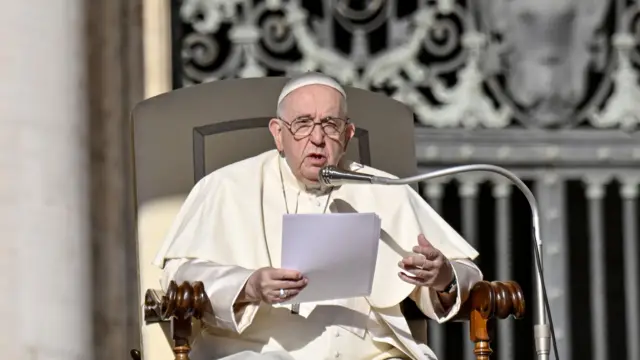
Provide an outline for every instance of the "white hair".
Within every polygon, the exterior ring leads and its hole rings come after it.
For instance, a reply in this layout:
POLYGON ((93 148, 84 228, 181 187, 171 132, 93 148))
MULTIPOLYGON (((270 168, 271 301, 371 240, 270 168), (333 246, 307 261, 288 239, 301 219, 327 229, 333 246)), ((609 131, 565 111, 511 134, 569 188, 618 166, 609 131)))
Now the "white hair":
POLYGON ((334 79, 324 74, 315 72, 308 72, 291 79, 284 85, 278 98, 276 113, 277 117, 282 119, 285 104, 284 99, 292 92, 302 87, 310 85, 323 85, 328 86, 336 90, 341 93, 340 110, 341 114, 347 115, 347 96, 343 87, 334 79))

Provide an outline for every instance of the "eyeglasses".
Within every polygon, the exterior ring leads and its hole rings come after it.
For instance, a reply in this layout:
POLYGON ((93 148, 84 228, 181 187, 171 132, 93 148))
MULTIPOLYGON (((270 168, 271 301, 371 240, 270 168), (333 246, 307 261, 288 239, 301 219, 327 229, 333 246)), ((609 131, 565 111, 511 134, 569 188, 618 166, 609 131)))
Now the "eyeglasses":
POLYGON ((348 118, 344 119, 337 117, 327 117, 322 119, 318 122, 315 122, 313 118, 309 117, 300 117, 295 119, 290 123, 280 119, 288 129, 294 136, 297 140, 310 136, 316 125, 320 125, 326 135, 332 138, 337 138, 343 133, 348 123, 348 118))

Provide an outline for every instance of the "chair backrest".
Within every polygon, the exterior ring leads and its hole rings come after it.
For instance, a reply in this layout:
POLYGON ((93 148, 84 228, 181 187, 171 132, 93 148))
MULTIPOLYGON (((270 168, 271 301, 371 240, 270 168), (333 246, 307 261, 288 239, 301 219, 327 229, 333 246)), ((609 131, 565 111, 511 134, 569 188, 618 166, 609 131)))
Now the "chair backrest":
MULTIPOLYGON (((132 128, 137 220, 138 265, 141 299, 148 288, 158 289, 161 272, 151 264, 172 221, 191 188, 201 177, 223 166, 258 154, 275 146, 266 126, 270 118, 275 116, 278 95, 287 78, 278 77, 261 78, 223 80, 181 89, 146 100, 137 105, 132 114, 132 128)), ((415 154, 413 115, 410 109, 401 103, 381 94, 355 88, 346 87, 349 115, 358 129, 347 154, 352 159, 399 176, 415 175, 417 170, 415 154)), ((142 324, 143 353, 145 358, 157 360, 172 359, 171 349, 166 339, 167 334, 157 325, 146 326, 142 324)))

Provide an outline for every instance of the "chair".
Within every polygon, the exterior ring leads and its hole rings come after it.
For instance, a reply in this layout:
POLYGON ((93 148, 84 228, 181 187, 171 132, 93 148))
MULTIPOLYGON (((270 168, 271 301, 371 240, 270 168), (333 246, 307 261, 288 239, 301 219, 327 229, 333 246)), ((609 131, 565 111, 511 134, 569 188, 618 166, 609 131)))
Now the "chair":
MULTIPOLYGON (((165 295, 158 289, 161 270, 154 267, 151 263, 173 219, 194 183, 215 169, 273 148, 273 141, 266 127, 270 118, 275 115, 275 106, 279 92, 287 78, 269 77, 218 81, 181 89, 143 101, 132 112, 132 129, 137 222, 138 263, 140 296, 144 301, 141 311, 142 353, 145 360, 188 359, 189 343, 198 330, 200 316, 208 304, 202 284, 195 279, 193 283, 173 284, 165 295)), ((412 112, 402 104, 382 94, 355 88, 347 88, 349 112, 358 129, 347 156, 355 160, 400 176, 414 175, 417 171, 415 155, 413 117, 412 112)), ((475 287, 460 316, 461 321, 471 321, 471 340, 475 342, 478 359, 487 359, 491 353, 488 324, 493 317, 524 316, 524 302, 521 288, 514 282, 481 282, 475 287)), ((426 329, 425 318, 414 319, 410 322, 426 329)), ((140 351, 132 350, 133 358, 140 358, 140 351)))

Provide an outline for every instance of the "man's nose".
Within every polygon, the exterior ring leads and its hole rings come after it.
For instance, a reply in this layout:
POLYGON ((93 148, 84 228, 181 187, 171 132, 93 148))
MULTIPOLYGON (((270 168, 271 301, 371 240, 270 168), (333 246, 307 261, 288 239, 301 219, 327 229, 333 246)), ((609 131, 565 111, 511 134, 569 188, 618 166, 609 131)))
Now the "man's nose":
POLYGON ((321 124, 315 123, 311 133, 310 138, 313 143, 317 145, 324 143, 325 137, 324 131, 322 128, 321 124))

